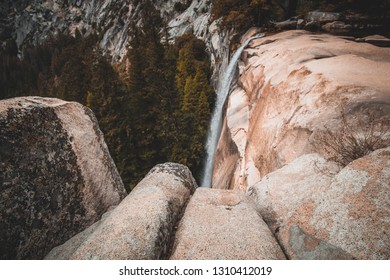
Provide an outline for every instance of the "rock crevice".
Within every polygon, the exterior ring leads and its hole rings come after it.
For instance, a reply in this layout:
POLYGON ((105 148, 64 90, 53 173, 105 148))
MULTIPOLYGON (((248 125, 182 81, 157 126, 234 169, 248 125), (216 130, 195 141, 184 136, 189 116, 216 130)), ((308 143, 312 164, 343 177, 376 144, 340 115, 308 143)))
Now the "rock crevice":
POLYGON ((75 236, 62 245, 53 249, 45 258, 50 259, 160 259, 165 258, 169 251, 169 246, 174 233, 174 228, 177 223, 181 213, 191 195, 197 187, 196 183, 187 167, 173 163, 166 163, 155 166, 149 173, 117 207, 106 217, 91 227, 75 236))

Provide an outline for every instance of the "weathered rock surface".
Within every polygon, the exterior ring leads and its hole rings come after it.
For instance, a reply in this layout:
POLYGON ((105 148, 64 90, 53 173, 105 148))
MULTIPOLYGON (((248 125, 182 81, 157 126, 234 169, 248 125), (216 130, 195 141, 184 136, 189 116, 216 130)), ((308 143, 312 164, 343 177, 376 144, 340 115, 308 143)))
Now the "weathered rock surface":
POLYGON ((55 248, 47 255, 45 259, 159 259, 166 256, 175 226, 190 196, 195 190, 197 186, 188 168, 180 164, 166 163, 155 166, 147 175, 120 204, 100 221, 60 246, 55 248))
MULTIPOLYGON (((185 11, 171 19, 168 23, 169 34, 171 39, 178 38, 187 32, 192 31, 196 37, 204 41, 206 45, 207 52, 209 53, 210 57, 212 72, 212 80, 217 88, 218 79, 226 68, 228 64, 229 56, 229 45, 233 35, 234 35, 231 29, 223 25, 221 17, 211 22, 211 13, 212 5, 209 0, 193 0, 185 11)), ((188 4, 190 2, 181 0, 181 2, 188 4)))
POLYGON ((390 229, 390 147, 378 150, 362 158, 355 160, 339 172, 339 168, 333 163, 325 160, 317 154, 304 155, 278 170, 269 174, 247 191, 254 200, 261 214, 274 233, 290 259, 390 259, 390 237, 388 233, 390 229))
POLYGON ((60 244, 100 219, 101 215, 112 205, 117 205, 126 194, 121 179, 111 158, 93 113, 87 108, 73 102, 67 102, 56 99, 33 97, 0 100, 0 218, 2 225, 0 229, 0 259, 41 259, 54 247, 60 244))
POLYGON ((292 20, 291 19, 284 21, 275 23, 275 28, 278 30, 289 30, 296 29, 298 21, 296 20, 292 20))
MULTIPOLYGON (((0 2, 0 14, 1 18, 0 27, 0 35, 3 42, 7 40, 14 40, 20 51, 25 45, 42 43, 49 37, 59 33, 67 33, 74 34, 77 29, 85 35, 88 35, 94 32, 104 32, 101 37, 100 47, 104 52, 112 55, 114 61, 124 57, 129 39, 129 29, 131 22, 139 20, 139 5, 135 5, 135 1, 129 0, 90 1, 72 0, 63 0, 47 1, 29 0, 5 1, 0 2)), ((186 4, 185 0, 168 0, 166 1, 153 1, 154 6, 161 12, 161 17, 168 21, 179 14, 174 8, 176 3, 186 4)), ((143 1, 137 1, 138 4, 143 1)), ((187 22, 187 25, 192 24, 187 22)))
POLYGON ((318 11, 311 11, 313 12, 309 12, 307 16, 307 21, 311 21, 323 23, 341 20, 343 16, 342 15, 341 13, 328 12, 318 11))
POLYGON ((344 22, 340 21, 333 21, 335 22, 330 22, 325 24, 321 27, 322 29, 323 30, 335 35, 349 35, 353 28, 353 26, 344 22))
POLYGON ((247 198, 244 193, 225 190, 220 190, 205 188, 198 188, 188 205, 177 230, 173 247, 172 254, 170 259, 279 259, 285 259, 284 255, 268 227, 253 207, 251 202, 247 198))
MULTIPOLYGON (((222 131, 223 138, 219 141, 215 162, 215 171, 213 177, 213 186, 219 188, 231 188, 244 190, 257 182, 265 175, 287 164, 302 155, 317 152, 324 156, 328 156, 314 145, 327 125, 335 133, 342 128, 341 112, 351 119, 361 120, 365 124, 390 117, 390 49, 377 47, 370 44, 356 42, 325 34, 313 34, 303 31, 288 31, 274 35, 254 40, 244 52, 242 57, 243 61, 239 65, 239 76, 227 102, 225 125, 222 131), (227 163, 224 158, 228 153, 231 160, 227 163), (373 114, 371 121, 366 118, 368 114, 373 114)), ((356 125, 356 131, 364 130, 365 125, 356 125)))
POLYGON ((381 47, 390 47, 390 39, 386 37, 379 35, 370 35, 372 36, 368 36, 361 38, 356 38, 356 41, 359 42, 365 42, 381 47))
POLYGON ((387 30, 388 23, 383 16, 376 14, 359 14, 349 11, 341 13, 337 12, 312 11, 307 13, 306 17, 299 16, 293 17, 287 20, 273 23, 275 29, 280 30, 302 29, 313 32, 324 31, 333 35, 358 36, 366 36, 374 34, 381 34, 386 35, 388 34, 387 30))

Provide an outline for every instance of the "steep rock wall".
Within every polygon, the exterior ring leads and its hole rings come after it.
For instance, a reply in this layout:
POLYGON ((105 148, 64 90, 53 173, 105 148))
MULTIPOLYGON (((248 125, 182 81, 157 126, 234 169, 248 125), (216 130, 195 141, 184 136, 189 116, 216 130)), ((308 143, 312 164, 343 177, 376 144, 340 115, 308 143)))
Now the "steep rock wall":
MULTIPOLYGON (((135 5, 133 0, 96 0, 90 1, 76 0, 68 1, 60 0, 44 1, 31 0, 27 1, 5 1, 0 4, 0 38, 4 48, 6 40, 14 40, 20 52, 25 45, 43 43, 49 37, 59 33, 68 32, 74 35, 77 28, 84 36, 96 32, 101 36, 99 45, 104 54, 111 54, 113 63, 121 61, 125 56, 130 38, 129 31, 132 21, 138 22, 139 16, 139 5, 135 5)), ((188 0, 176 0, 162 1, 152 0, 152 2, 159 11, 162 17, 167 24, 167 28, 171 42, 191 30, 197 37, 205 42, 210 55, 214 82, 221 72, 227 66, 229 55, 229 45, 232 34, 222 26, 220 18, 210 23, 212 0, 191 0, 188 6, 188 0), (178 6, 182 8, 174 8, 178 6)))
MULTIPOLYGON (((366 43, 359 43, 335 36, 323 34, 314 34, 303 31, 288 31, 253 41, 242 55, 242 61, 239 65, 239 75, 227 102, 225 125, 222 135, 231 134, 219 140, 216 162, 224 162, 222 156, 234 146, 238 147, 237 161, 231 163, 232 167, 226 166, 222 169, 214 169, 213 182, 225 182, 221 179, 229 175, 224 170, 234 170, 234 174, 228 185, 222 185, 216 187, 245 190, 265 175, 292 161, 301 155, 317 151, 325 156, 325 151, 318 148, 315 144, 327 126, 333 131, 339 131, 343 124, 341 118, 342 114, 368 122, 367 114, 373 115, 370 120, 389 117, 390 113, 390 85, 388 81, 390 74, 390 49, 377 47, 366 43), (222 140, 231 138, 233 143, 227 143, 222 140)), ((362 124, 355 129, 364 129, 362 124)))
MULTIPOLYGON (((134 1, 130 0, 94 0, 90 1, 78 0, 65 1, 63 0, 39 1, 35 0, 27 1, 4 1, 4 3, 0 3, 0 13, 2 20, 0 23, 0 34, 3 42, 9 39, 15 40, 18 47, 21 50, 23 46, 30 44, 36 44, 44 42, 48 37, 58 33, 67 32, 74 34, 76 29, 87 35, 93 32, 98 32, 102 37, 100 44, 100 48, 106 53, 112 55, 114 61, 122 59, 126 53, 126 49, 129 38, 128 33, 131 21, 137 21, 139 6, 134 5, 134 1)), ((185 3, 185 0, 171 0, 167 1, 152 1, 163 17, 167 22, 171 19, 179 14, 174 8, 176 3, 185 3)))
POLYGON ((218 77, 221 77, 223 72, 228 64, 230 55, 229 48, 231 38, 233 34, 233 30, 228 29, 222 25, 222 19, 217 19, 211 22, 212 1, 208 0, 194 0, 188 8, 182 13, 172 18, 168 24, 169 32, 171 40, 173 40, 188 32, 192 31, 197 38, 202 40, 205 42, 207 50, 210 56, 211 65, 213 76, 214 87, 218 88, 218 77))

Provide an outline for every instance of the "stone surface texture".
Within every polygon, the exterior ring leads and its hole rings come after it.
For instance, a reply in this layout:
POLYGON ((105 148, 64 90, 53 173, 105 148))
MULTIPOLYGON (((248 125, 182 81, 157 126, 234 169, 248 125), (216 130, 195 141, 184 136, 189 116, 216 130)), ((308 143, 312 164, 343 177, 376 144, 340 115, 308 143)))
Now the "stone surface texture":
POLYGON ((280 169, 267 175, 259 182, 248 189, 248 193, 254 200, 259 211, 275 235, 288 257, 294 259, 390 259, 389 237, 390 225, 390 147, 381 149, 354 161, 342 168, 316 154, 304 155, 280 169))
POLYGON ((0 101, 0 219, 2 223, 0 231, 0 259, 39 259, 44 257, 50 250, 97 221, 110 206, 119 204, 126 194, 122 181, 110 156, 95 117, 89 109, 77 103, 48 98, 32 97, 23 97, 0 101))
POLYGON ((222 135, 217 148, 213 178, 213 187, 227 189, 239 189, 244 191, 267 174, 278 169, 304 154, 318 153, 327 158, 331 157, 315 144, 328 126, 335 134, 343 128, 342 117, 343 113, 348 119, 363 120, 360 124, 356 122, 353 129, 358 132, 364 130, 367 123, 390 118, 390 49, 378 47, 367 43, 359 43, 347 39, 326 34, 314 34, 304 31, 294 30, 253 40, 242 54, 236 83, 232 84, 232 89, 226 104, 226 110, 222 135), (230 156, 229 161, 225 161, 226 155, 230 156), (366 118, 369 114, 373 115, 371 119, 366 118))
POLYGON ((170 259, 187 259, 191 260, 202 259, 210 259, 214 260, 223 259, 285 259, 284 255, 268 227, 256 211, 251 202, 244 193, 225 190, 221 190, 206 188, 198 188, 189 203, 177 230, 171 256, 170 259))
MULTIPOLYGON (((104 28, 99 45, 103 52, 112 55, 113 61, 117 61, 117 59, 123 59, 127 51, 127 46, 130 39, 128 30, 132 20, 139 20, 139 5, 135 6, 135 1, 127 0, 92 1, 70 0, 61 0, 49 1, 31 0, 27 1, 16 0, 12 1, 2 1, 0 4, 0 15, 2 19, 2 23, 0 26, 0 32, 4 37, 4 41, 10 39, 15 40, 17 45, 20 50, 25 46, 31 44, 38 44, 43 42, 49 37, 59 33, 67 33, 74 34, 77 29, 87 35, 97 31, 100 28, 104 28)), ((165 1, 152 1, 156 8, 160 13, 162 18, 167 22, 180 14, 174 9, 176 2, 185 5, 185 0, 167 0, 165 1)), ((142 0, 137 3, 142 4, 142 0)), ((191 24, 187 21, 187 25, 191 24)))
POLYGON ((100 221, 60 246, 53 249, 45 258, 50 259, 159 259, 166 257, 168 252, 174 229, 190 196, 198 187, 188 168, 180 164, 166 163, 155 166, 149 173, 116 208, 109 213, 100 221))

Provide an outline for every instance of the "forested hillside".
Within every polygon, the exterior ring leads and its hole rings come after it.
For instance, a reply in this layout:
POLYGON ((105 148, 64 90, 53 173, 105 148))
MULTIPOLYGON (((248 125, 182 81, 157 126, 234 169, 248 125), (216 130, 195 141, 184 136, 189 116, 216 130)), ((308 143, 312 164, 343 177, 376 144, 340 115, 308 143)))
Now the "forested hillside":
POLYGON ((214 91, 210 84, 210 62, 203 42, 197 39, 190 33, 184 35, 173 45, 168 45, 162 32, 164 24, 159 13, 149 1, 144 1, 140 8, 140 20, 128 29, 131 40, 127 55, 122 64, 112 65, 109 57, 104 57, 98 47, 99 35, 93 34, 85 37, 78 31, 75 37, 61 33, 47 40, 46 44, 25 48, 22 59, 17 56, 16 44, 12 41, 8 41, 5 49, 0 52, 0 99, 18 96, 35 95, 61 98, 65 100, 79 102, 89 107, 95 112, 109 148, 128 191, 157 163, 171 161, 182 163, 190 167, 197 178, 199 178, 202 165, 205 138, 207 133, 214 96, 214 91))

